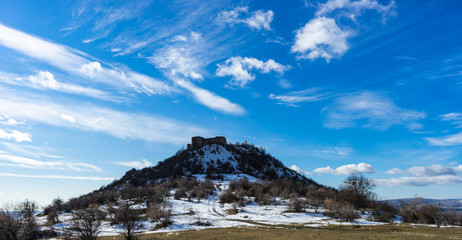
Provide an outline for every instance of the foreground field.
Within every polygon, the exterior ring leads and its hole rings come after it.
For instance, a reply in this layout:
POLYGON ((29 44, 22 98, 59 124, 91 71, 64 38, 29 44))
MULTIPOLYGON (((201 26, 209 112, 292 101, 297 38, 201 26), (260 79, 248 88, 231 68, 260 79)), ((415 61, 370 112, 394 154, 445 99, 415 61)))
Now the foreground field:
MULTIPOLYGON (((253 228, 249 227, 243 228, 221 228, 198 230, 193 230, 163 233, 147 234, 141 236, 141 240, 166 240, 185 239, 189 240, 194 239, 222 239, 226 240, 243 239, 263 239, 267 240, 276 239, 359 239, 363 240, 368 239, 404 239, 408 240, 433 239, 462 239, 462 228, 439 228, 422 226, 402 225, 384 225, 380 226, 342 226, 314 228, 291 227, 287 226, 283 227, 263 227, 253 228)), ((121 235, 116 237, 103 237, 102 240, 123 240, 121 235)))

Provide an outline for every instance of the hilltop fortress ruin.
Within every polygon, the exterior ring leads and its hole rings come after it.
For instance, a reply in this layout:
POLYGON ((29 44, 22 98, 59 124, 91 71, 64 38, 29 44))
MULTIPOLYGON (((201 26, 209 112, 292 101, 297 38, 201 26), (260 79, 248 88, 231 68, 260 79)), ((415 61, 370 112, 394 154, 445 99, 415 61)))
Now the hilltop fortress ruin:
MULTIPOLYGON (((191 138, 191 144, 187 144, 187 148, 188 150, 192 150, 200 148, 207 145, 216 144, 224 146, 232 143, 227 143, 227 141, 225 137, 223 136, 217 136, 213 138, 206 138, 199 136, 195 136, 191 138)), ((240 145, 247 145, 247 141, 245 141, 240 145)))
POLYGON ((200 148, 206 145, 214 144, 225 145, 227 144, 226 138, 223 136, 217 136, 213 138, 206 138, 199 136, 194 136, 196 137, 192 137, 191 142, 192 143, 187 145, 187 149, 190 150, 200 148))

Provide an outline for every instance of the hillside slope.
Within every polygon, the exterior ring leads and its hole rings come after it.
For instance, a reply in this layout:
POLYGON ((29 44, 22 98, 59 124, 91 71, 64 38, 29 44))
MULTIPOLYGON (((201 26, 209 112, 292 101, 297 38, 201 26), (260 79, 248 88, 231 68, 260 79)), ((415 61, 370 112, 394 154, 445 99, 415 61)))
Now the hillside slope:
POLYGON ((296 181, 307 183, 317 184, 313 181, 283 165, 282 162, 273 157, 262 148, 255 147, 254 145, 242 145, 228 144, 224 145, 214 144, 210 144, 200 148, 188 150, 189 149, 180 150, 173 156, 159 163, 155 166, 137 170, 133 169, 129 171, 120 179, 115 181, 104 189, 117 189, 127 184, 138 186, 143 186, 154 182, 160 179, 183 176, 187 177, 196 174, 205 174, 209 176, 215 176, 223 174, 246 174, 261 179, 276 179, 287 178, 296 181))

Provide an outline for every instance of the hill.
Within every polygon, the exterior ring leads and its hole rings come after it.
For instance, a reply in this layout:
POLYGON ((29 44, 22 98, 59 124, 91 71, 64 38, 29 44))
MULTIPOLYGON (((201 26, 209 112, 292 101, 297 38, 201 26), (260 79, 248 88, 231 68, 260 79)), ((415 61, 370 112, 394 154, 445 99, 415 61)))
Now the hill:
POLYGON ((293 181, 319 185, 311 180, 287 167, 280 161, 269 154, 262 148, 247 144, 218 144, 212 143, 197 147, 180 150, 173 156, 160 162, 155 166, 138 170, 134 169, 129 170, 124 176, 104 188, 108 190, 119 189, 128 184, 135 186, 142 186, 154 183, 159 180, 171 177, 189 177, 196 174, 205 174, 210 178, 219 178, 224 174, 235 174, 233 175, 245 174, 263 180, 267 179, 271 180, 287 178, 293 181))

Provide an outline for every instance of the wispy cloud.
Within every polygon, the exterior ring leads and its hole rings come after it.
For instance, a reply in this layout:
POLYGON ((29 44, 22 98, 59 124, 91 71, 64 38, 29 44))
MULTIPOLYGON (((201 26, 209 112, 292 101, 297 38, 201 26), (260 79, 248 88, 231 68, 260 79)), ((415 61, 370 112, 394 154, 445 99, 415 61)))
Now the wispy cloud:
POLYGON ((451 112, 446 114, 440 115, 441 120, 444 121, 448 122, 452 124, 457 125, 456 127, 458 128, 462 128, 462 113, 451 112))
POLYGON ((430 145, 441 146, 451 146, 462 145, 462 132, 458 132, 460 133, 438 137, 426 137, 425 140, 427 140, 430 145))
POLYGON ((42 161, 34 159, 18 156, 11 155, 2 153, 0 153, 0 165, 7 166, 23 168, 42 169, 56 169, 61 170, 84 171, 90 171, 103 172, 100 168, 94 165, 80 162, 73 162, 60 160, 58 161, 42 161))
POLYGON ((50 159, 63 159, 64 157, 56 153, 56 150, 50 148, 46 146, 33 146, 29 144, 19 143, 4 142, 0 142, 1 145, 9 151, 14 153, 16 155, 26 156, 37 159, 43 158, 50 159))
POLYGON ((176 83, 180 86, 190 91, 193 95, 196 100, 205 106, 211 109, 228 114, 234 115, 238 115, 238 116, 246 114, 246 110, 239 105, 231 102, 224 98, 217 95, 216 94, 205 89, 200 88, 188 81, 182 80, 177 80, 176 83))
POLYGON ((334 169, 333 170, 330 166, 319 168, 318 168, 312 171, 315 173, 327 173, 337 175, 349 175, 353 174, 370 173, 374 173, 375 171, 372 165, 365 163, 361 163, 357 164, 350 164, 341 166, 334 169))
POLYGON ((1 116, 0 114, 0 124, 12 126, 21 125, 25 123, 21 121, 18 121, 6 115, 1 116))
POLYGON ((228 24, 232 25, 242 23, 247 25, 251 28, 258 30, 264 29, 270 31, 271 27, 270 25, 274 17, 274 12, 270 10, 264 11, 265 10, 260 10, 249 12, 248 7, 238 7, 234 9, 229 11, 223 11, 219 13, 217 19, 216 19, 219 24, 228 24))
POLYGON ((181 73, 182 77, 190 78, 196 80, 203 80, 203 76, 197 72, 204 64, 190 53, 187 48, 183 48, 167 47, 169 48, 162 49, 156 52, 156 54, 152 57, 148 58, 150 62, 154 64, 157 68, 165 70, 168 75, 176 76, 181 73))
POLYGON ((338 15, 349 18, 355 20, 357 16, 361 15, 364 11, 369 10, 375 10, 377 13, 382 14, 383 19, 386 20, 387 17, 395 14, 394 9, 396 8, 395 1, 391 0, 388 5, 381 5, 378 1, 374 0, 328 0, 327 2, 319 4, 317 8, 318 8, 315 14, 317 16, 323 16, 328 15, 334 12, 339 11, 338 15))
POLYGON ((349 94, 338 98, 329 106, 322 110, 327 114, 323 126, 330 128, 338 129, 354 127, 365 121, 365 124, 361 124, 363 127, 384 130, 394 125, 403 125, 412 130, 421 128, 422 126, 418 121, 426 117, 426 113, 418 111, 404 109, 395 105, 391 99, 373 92, 360 92, 358 93, 349 94))
POLYGON ((413 186, 418 186, 441 185, 451 185, 458 184, 462 183, 462 176, 454 175, 442 175, 444 176, 439 176, 427 177, 429 176, 421 177, 406 177, 386 179, 374 179, 374 182, 380 185, 386 185, 391 187, 408 185, 413 186))
POLYGON ((305 175, 314 175, 311 172, 304 170, 299 167, 295 165, 293 165, 289 168, 291 169, 298 173, 305 175))
POLYGON ((36 75, 22 76, 15 74, 0 72, 0 80, 5 83, 16 85, 24 86, 37 89, 48 90, 60 91, 61 92, 85 96, 103 100, 117 102, 128 101, 128 99, 110 94, 104 91, 99 90, 74 84, 67 83, 61 82, 56 80, 54 75, 47 71, 39 71, 36 75))
POLYGON ((39 122, 55 126, 66 127, 88 131, 100 132, 123 139, 139 139, 148 141, 178 144, 192 136, 197 135, 207 135, 207 130, 184 123, 160 116, 150 115, 138 113, 126 113, 85 103, 76 104, 71 102, 67 104, 61 103, 55 103, 31 96, 25 98, 11 94, 4 90, 0 89, 1 96, 7 99, 0 99, 0 112, 7 114, 14 118, 27 120, 33 122, 39 122))
POLYGON ((0 173, 0 177, 10 177, 29 178, 50 179, 72 180, 80 180, 101 181, 112 181, 116 179, 114 178, 109 177, 81 176, 74 176, 54 175, 31 175, 25 174, 5 173, 0 173))
POLYGON ((341 156, 346 156, 350 154, 353 150, 352 148, 348 147, 329 147, 329 148, 319 151, 323 153, 333 154, 341 156))
POLYGON ((297 103, 306 102, 310 102, 323 100, 327 97, 325 93, 320 93, 318 92, 322 89, 316 88, 311 88, 301 91, 294 91, 284 95, 276 95, 272 93, 268 96, 271 99, 277 100, 279 105, 280 104, 284 104, 288 106, 297 107, 298 107, 297 103))
POLYGON ((393 168, 393 169, 387 171, 388 174, 396 175, 409 174, 417 176, 432 176, 453 175, 457 175, 462 172, 462 165, 456 166, 444 166, 440 164, 432 164, 434 165, 426 166, 415 166, 411 167, 406 170, 402 170, 397 168, 393 168))
POLYGON ((290 69, 290 66, 286 66, 276 62, 272 58, 266 61, 262 61, 255 58, 241 57, 233 57, 226 60, 224 64, 217 64, 218 67, 216 71, 216 76, 222 77, 226 76, 230 76, 233 78, 229 81, 229 85, 233 86, 237 86, 242 88, 246 86, 251 81, 255 80, 255 76, 250 72, 253 70, 259 71, 261 73, 268 73, 272 71, 281 74, 290 69))
MULTIPOLYGON (((124 91, 128 89, 141 93, 150 94, 165 94, 173 90, 172 88, 163 82, 142 74, 129 70, 123 70, 116 68, 112 68, 102 67, 100 63, 88 59, 86 54, 77 50, 36 37, 5 26, 0 24, 0 45, 17 51, 25 55, 45 62, 65 71, 78 76, 89 78, 100 83, 111 86, 124 91)), ((47 83, 47 86, 53 86, 53 81, 43 82, 41 83, 47 83)), ((75 87, 73 90, 76 91, 75 87)))
POLYGON ((150 167, 152 164, 152 163, 145 159, 140 160, 142 161, 132 161, 118 162, 114 162, 114 164, 115 164, 132 168, 141 169, 146 167, 150 167))
POLYGON ((30 142, 32 141, 32 137, 31 134, 22 132, 15 130, 8 132, 4 130, 0 129, 0 139, 4 139, 11 140, 18 142, 30 142))

